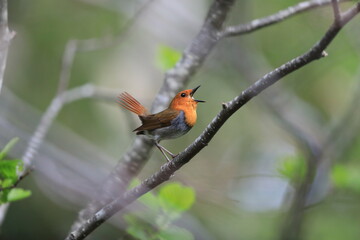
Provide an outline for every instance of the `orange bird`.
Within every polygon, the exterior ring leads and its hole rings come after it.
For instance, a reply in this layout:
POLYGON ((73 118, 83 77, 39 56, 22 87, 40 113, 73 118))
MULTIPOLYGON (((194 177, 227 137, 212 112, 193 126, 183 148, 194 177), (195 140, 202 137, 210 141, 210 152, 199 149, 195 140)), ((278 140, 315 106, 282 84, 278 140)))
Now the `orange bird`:
POLYGON ((126 92, 121 93, 118 97, 118 103, 124 108, 138 115, 142 123, 142 125, 134 130, 137 135, 146 135, 154 140, 155 144, 168 161, 170 161, 165 152, 169 154, 173 158, 176 156, 158 143, 164 139, 171 139, 179 137, 185 134, 195 125, 197 118, 196 110, 198 102, 206 102, 201 100, 196 100, 192 97, 200 86, 193 89, 190 89, 179 92, 173 99, 167 109, 155 114, 150 114, 145 107, 136 100, 136 99, 126 92))

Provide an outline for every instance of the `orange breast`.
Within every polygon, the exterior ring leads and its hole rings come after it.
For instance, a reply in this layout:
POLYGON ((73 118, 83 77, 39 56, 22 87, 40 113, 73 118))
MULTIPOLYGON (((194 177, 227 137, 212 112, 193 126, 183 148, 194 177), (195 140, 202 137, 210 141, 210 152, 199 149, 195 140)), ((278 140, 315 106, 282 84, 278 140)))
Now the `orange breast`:
POLYGON ((193 127, 195 125, 197 118, 197 116, 196 109, 192 108, 186 108, 183 110, 185 114, 185 121, 188 126, 193 127))
POLYGON ((171 109, 182 111, 185 113, 185 121, 188 126, 192 127, 195 125, 197 118, 196 107, 197 109, 197 102, 191 98, 190 97, 186 98, 179 97, 175 97, 171 103, 169 107, 171 109))

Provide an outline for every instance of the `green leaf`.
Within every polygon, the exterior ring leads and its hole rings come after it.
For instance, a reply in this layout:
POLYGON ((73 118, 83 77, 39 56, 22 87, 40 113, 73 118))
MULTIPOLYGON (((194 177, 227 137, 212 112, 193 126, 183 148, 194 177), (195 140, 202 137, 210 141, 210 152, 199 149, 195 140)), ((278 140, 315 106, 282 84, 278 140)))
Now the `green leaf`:
POLYGON ((129 214, 125 214, 127 215, 124 215, 124 220, 127 222, 128 226, 126 230, 127 233, 137 239, 144 240, 148 240, 149 238, 149 234, 155 230, 152 229, 148 226, 142 223, 141 222, 137 217, 129 214))
POLYGON ((180 60, 181 56, 181 53, 178 51, 168 46, 162 45, 161 44, 158 48, 156 57, 156 61, 157 65, 160 69, 165 71, 174 67, 176 63, 180 60))
POLYGON ((186 229, 173 226, 161 231, 158 235, 158 237, 163 240, 194 240, 194 235, 193 237, 192 233, 187 230, 186 229))
POLYGON ((169 183, 163 186, 159 191, 158 198, 159 196, 160 204, 165 211, 166 212, 173 212, 177 213, 182 212, 187 210, 192 206, 195 201, 195 192, 193 188, 184 186, 179 183, 173 182, 175 183, 169 183))
POLYGON ((332 181, 337 188, 340 188, 350 190, 355 192, 360 193, 360 171, 355 167, 347 167, 343 165, 335 165, 333 168, 331 173, 331 177, 332 181))
POLYGON ((11 202, 23 199, 29 197, 31 195, 31 191, 30 190, 26 190, 19 188, 12 188, 7 195, 7 202, 11 202))
POLYGON ((0 204, 3 204, 8 202, 7 199, 8 194, 10 191, 10 189, 4 189, 4 190, 0 192, 0 204))
POLYGON ((307 168, 305 160, 302 156, 291 156, 283 159, 281 165, 278 169, 278 172, 284 177, 292 181, 299 181, 303 180, 306 174, 307 168))
POLYGON ((155 195, 150 192, 148 192, 139 198, 139 201, 145 205, 150 209, 154 211, 158 211, 160 208, 160 204, 158 199, 155 195))
POLYGON ((7 188, 13 186, 13 185, 16 181, 17 179, 6 178, 6 180, 5 178, 2 182, 1 180, 1 187, 3 188, 7 188))
POLYGON ((14 180, 16 180, 18 176, 17 177, 17 172, 22 170, 23 166, 23 165, 22 161, 18 159, 13 159, 15 160, 4 160, 0 161, 0 176, 1 176, 6 179, 7 178, 14 180))
POLYGON ((0 160, 2 160, 13 147, 17 142, 18 142, 19 138, 14 138, 10 140, 5 146, 0 153, 0 160))

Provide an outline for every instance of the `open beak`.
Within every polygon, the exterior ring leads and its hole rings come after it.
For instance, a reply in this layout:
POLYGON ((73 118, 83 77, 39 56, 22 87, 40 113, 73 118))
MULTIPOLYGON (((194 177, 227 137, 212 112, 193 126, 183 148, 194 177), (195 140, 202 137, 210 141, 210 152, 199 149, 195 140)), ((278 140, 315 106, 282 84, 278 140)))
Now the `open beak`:
MULTIPOLYGON (((192 90, 190 94, 191 96, 192 97, 197 90, 200 86, 201 85, 198 86, 193 89, 192 90)), ((200 100, 195 100, 194 98, 194 101, 199 102, 204 102, 206 101, 200 100)))

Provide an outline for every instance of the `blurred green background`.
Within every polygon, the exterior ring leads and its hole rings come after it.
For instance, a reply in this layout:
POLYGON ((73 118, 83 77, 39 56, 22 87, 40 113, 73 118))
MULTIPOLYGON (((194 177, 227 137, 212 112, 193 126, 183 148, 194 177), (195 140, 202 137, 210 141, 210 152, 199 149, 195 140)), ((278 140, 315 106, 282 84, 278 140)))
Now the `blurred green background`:
MULTIPOLYGON (((109 90, 109 98, 114 100, 84 99, 65 106, 57 118, 35 160, 35 171, 20 184, 34 193, 30 198, 11 204, 1 229, 1 239, 64 239, 78 212, 88 202, 86 193, 93 195, 113 166, 131 144, 135 136, 132 132, 140 123, 136 116, 122 110, 116 104, 116 94, 126 90, 148 107, 161 87, 165 72, 157 62, 161 46, 168 46, 180 52, 190 43, 201 27, 211 1, 176 1, 154 0, 145 7, 128 29, 123 31, 146 1, 97 0, 10 0, 9 5, 9 28, 17 32, 9 50, 4 84, 5 88, 1 94, 0 114, 5 124, 1 125, 1 146, 13 137, 20 137, 20 143, 13 153, 16 157, 21 155, 41 116, 56 94, 60 76, 62 59, 67 42, 72 39, 92 39, 108 36, 123 36, 110 46, 92 51, 77 52, 72 66, 69 89, 88 83, 109 90), (14 129, 13 134, 7 133, 4 129, 14 129)), ((296 138, 282 122, 283 116, 289 118, 317 143, 329 142, 333 143, 318 170, 319 180, 314 182, 314 194, 310 194, 309 204, 316 204, 305 211, 303 238, 307 240, 324 239, 331 240, 360 238, 360 176, 360 125, 359 121, 360 67, 359 17, 346 26, 327 49, 328 56, 289 75, 242 108, 225 124, 208 146, 178 172, 172 181, 179 181, 196 191, 196 203, 177 223, 188 229, 196 239, 278 239, 293 190, 289 176, 282 176, 280 170, 286 161, 305 155, 296 138), (340 176, 333 173, 333 165, 342 165, 345 173, 340 176), (336 126, 341 126, 336 135, 328 138, 336 126)), ((219 43, 190 82, 188 89, 202 84, 195 96, 207 102, 198 108, 198 123, 188 134, 179 139, 164 142, 164 146, 174 152, 181 151, 194 140, 221 109, 221 103, 231 100, 264 74, 306 51, 322 37, 332 22, 332 10, 329 5, 294 16, 279 23, 243 36, 225 39, 219 43)), ((269 15, 299 2, 294 0, 245 0, 237 1, 230 13, 226 25, 234 25, 269 15)), ((119 217, 94 232, 88 239, 121 239, 126 224, 119 217)), ((164 160, 157 150, 139 176, 143 179, 158 170, 164 160)), ((344 10, 357 1, 341 5, 344 10)))

